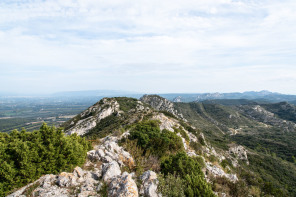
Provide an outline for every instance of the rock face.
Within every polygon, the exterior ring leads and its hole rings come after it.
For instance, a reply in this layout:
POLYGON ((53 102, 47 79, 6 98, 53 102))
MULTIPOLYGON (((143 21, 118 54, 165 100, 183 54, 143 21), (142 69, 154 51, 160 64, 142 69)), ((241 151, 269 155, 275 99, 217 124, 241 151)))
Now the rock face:
POLYGON ((78 135, 83 135, 92 129, 96 126, 98 122, 116 112, 119 112, 119 105, 115 98, 104 98, 99 102, 89 108, 74 118, 70 124, 66 126, 66 130, 65 132, 69 135, 75 133, 78 135))
POLYGON ((229 152, 229 154, 231 154, 235 155, 235 157, 241 160, 246 161, 247 164, 249 164, 249 163, 247 155, 247 151, 243 146, 239 145, 240 146, 236 146, 230 147, 229 152))
POLYGON ((153 108, 160 111, 165 111, 169 112, 177 117, 186 121, 183 117, 183 115, 178 113, 175 109, 174 106, 174 104, 168 100, 157 95, 145 95, 139 99, 144 103, 148 104, 153 108))
POLYGON ((158 183, 157 174, 154 172, 149 170, 149 171, 144 172, 142 176, 140 178, 142 182, 142 185, 140 190, 140 194, 144 196, 151 197, 160 197, 161 195, 157 193, 157 187, 158 183))
POLYGON ((165 129, 170 131, 174 132, 174 127, 178 127, 180 126, 178 122, 177 121, 173 119, 168 117, 161 113, 159 113, 155 115, 150 119, 154 120, 158 120, 160 121, 160 125, 159 125, 161 130, 165 129))
POLYGON ((101 144, 94 147, 94 150, 88 152, 88 157, 92 160, 98 160, 106 163, 110 162, 115 161, 121 166, 122 166, 126 165, 130 167, 134 166, 134 161, 131 155, 122 148, 117 143, 118 138, 117 137, 113 137, 107 136, 109 137, 106 137, 101 140, 101 144))
POLYGON ((72 173, 68 173, 64 172, 58 175, 47 175, 43 176, 35 182, 24 187, 12 194, 7 197, 25 197, 26 195, 46 197, 52 196, 61 197, 75 196, 84 197, 92 195, 97 195, 98 190, 98 185, 100 185, 99 178, 101 178, 96 175, 101 174, 100 169, 95 169, 92 171, 83 171, 80 167, 76 167, 72 173))
POLYGON ((110 182, 112 178, 116 176, 121 174, 121 171, 119 166, 117 162, 115 161, 110 161, 112 162, 103 164, 102 171, 103 176, 103 180, 108 183, 109 182, 110 182))
POLYGON ((209 162, 206 162, 206 171, 208 175, 209 173, 213 175, 214 177, 218 176, 219 177, 224 177, 228 179, 233 182, 239 181, 238 180, 238 179, 236 175, 237 174, 228 174, 223 171, 220 167, 214 165, 209 162))
POLYGON ((273 113, 269 111, 268 111, 259 105, 252 105, 254 106, 247 105, 243 105, 245 106, 240 106, 239 109, 245 113, 245 114, 251 118, 263 123, 278 127, 282 128, 286 131, 288 132, 292 132, 296 130, 296 124, 290 121, 287 121, 279 118, 273 113))
POLYGON ((113 177, 109 185, 108 190, 108 196, 113 197, 138 197, 138 190, 137 186, 135 182, 132 178, 132 175, 126 172, 125 172, 121 175, 120 175, 113 177))

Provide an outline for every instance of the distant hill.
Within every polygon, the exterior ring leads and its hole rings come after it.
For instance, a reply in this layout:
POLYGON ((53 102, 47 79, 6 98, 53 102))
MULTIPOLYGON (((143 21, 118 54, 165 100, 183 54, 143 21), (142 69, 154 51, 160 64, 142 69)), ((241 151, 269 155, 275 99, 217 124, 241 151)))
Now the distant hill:
POLYGON ((214 100, 208 100, 202 101, 202 103, 211 104, 219 104, 228 106, 237 105, 244 105, 257 104, 259 103, 252 100, 242 99, 216 99, 214 100))
POLYGON ((173 94, 161 94, 159 95, 170 100, 174 102, 188 102, 201 101, 207 100, 228 99, 243 99, 254 100, 262 103, 265 102, 274 102, 272 103, 285 101, 290 102, 290 101, 295 103, 296 101, 296 95, 289 95, 272 92, 271 92, 265 90, 257 92, 255 91, 250 91, 241 93, 237 92, 231 93, 212 93, 180 94, 177 93, 173 94))
POLYGON ((55 93, 50 96, 57 97, 107 97, 124 96, 134 97, 138 98, 142 96, 142 94, 140 93, 128 91, 114 90, 88 90, 84 91, 68 91, 55 93))

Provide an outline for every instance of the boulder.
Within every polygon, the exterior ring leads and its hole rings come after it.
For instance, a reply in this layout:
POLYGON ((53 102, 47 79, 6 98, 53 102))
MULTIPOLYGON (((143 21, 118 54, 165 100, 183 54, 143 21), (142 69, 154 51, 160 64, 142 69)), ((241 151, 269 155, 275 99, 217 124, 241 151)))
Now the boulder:
POLYGON ((150 170, 145 172, 144 172, 142 176, 140 178, 142 182, 141 188, 140 190, 140 194, 149 197, 157 197, 161 196, 157 193, 157 187, 158 183, 157 174, 154 172, 150 170))
POLYGON ((103 180, 108 183, 109 182, 112 180, 110 179, 121 174, 121 171, 119 166, 117 162, 115 161, 113 161, 109 163, 104 163, 102 169, 103 180))
POLYGON ((80 183, 77 183, 77 177, 75 176, 71 173, 62 172, 58 177, 56 183, 61 187, 69 187, 76 186, 80 183))
POLYGON ((73 172, 74 176, 78 177, 79 178, 83 176, 84 175, 84 171, 79 167, 77 166, 74 170, 73 172))
POLYGON ((102 144, 98 145, 93 148, 96 150, 92 150, 87 153, 90 160, 99 160, 106 163, 111 163, 109 162, 115 161, 121 166, 127 165, 128 167, 134 166, 134 161, 131 155, 122 148, 124 147, 119 146, 117 143, 118 138, 109 136, 102 139, 102 144))
POLYGON ((112 179, 109 185, 108 190, 108 196, 113 197, 138 197, 138 190, 137 186, 135 182, 132 178, 132 175, 126 172, 125 172, 121 175, 117 176, 112 179))

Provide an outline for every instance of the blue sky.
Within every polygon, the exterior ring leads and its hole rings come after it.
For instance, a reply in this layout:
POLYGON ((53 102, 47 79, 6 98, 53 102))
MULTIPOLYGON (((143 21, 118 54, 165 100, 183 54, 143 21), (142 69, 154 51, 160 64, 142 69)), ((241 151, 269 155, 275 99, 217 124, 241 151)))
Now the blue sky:
POLYGON ((226 92, 256 90, 266 89, 272 91, 291 94, 296 94, 296 0, 289 0, 161 0, 142 0, 136 1, 120 0, 0 0, 0 92, 37 93, 49 93, 63 91, 105 89, 125 90, 152 93, 179 92, 226 92))

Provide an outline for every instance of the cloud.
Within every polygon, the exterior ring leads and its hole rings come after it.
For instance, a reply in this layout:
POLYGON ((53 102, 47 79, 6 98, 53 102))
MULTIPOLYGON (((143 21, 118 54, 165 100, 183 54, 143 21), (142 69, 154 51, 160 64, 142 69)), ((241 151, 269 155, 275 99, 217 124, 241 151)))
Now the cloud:
POLYGON ((103 85, 105 89, 111 88, 116 89, 138 90, 166 92, 171 91, 175 92, 228 91, 239 91, 257 89, 281 90, 291 93, 296 91, 288 84, 294 76, 289 73, 296 73, 295 62, 296 28, 294 24, 296 17, 296 2, 291 0, 282 1, 278 0, 267 1, 239 0, 201 0, 197 1, 189 0, 180 1, 174 0, 142 0, 138 1, 122 0, 99 1, 85 0, 58 0, 44 1, 40 0, 24 1, 19 0, 9 1, 0 1, 0 5, 0 82, 10 84, 6 87, 1 87, 0 91, 9 90, 19 91, 20 83, 23 91, 40 91, 46 82, 46 91, 54 91, 80 89, 98 89, 97 84, 103 85))

